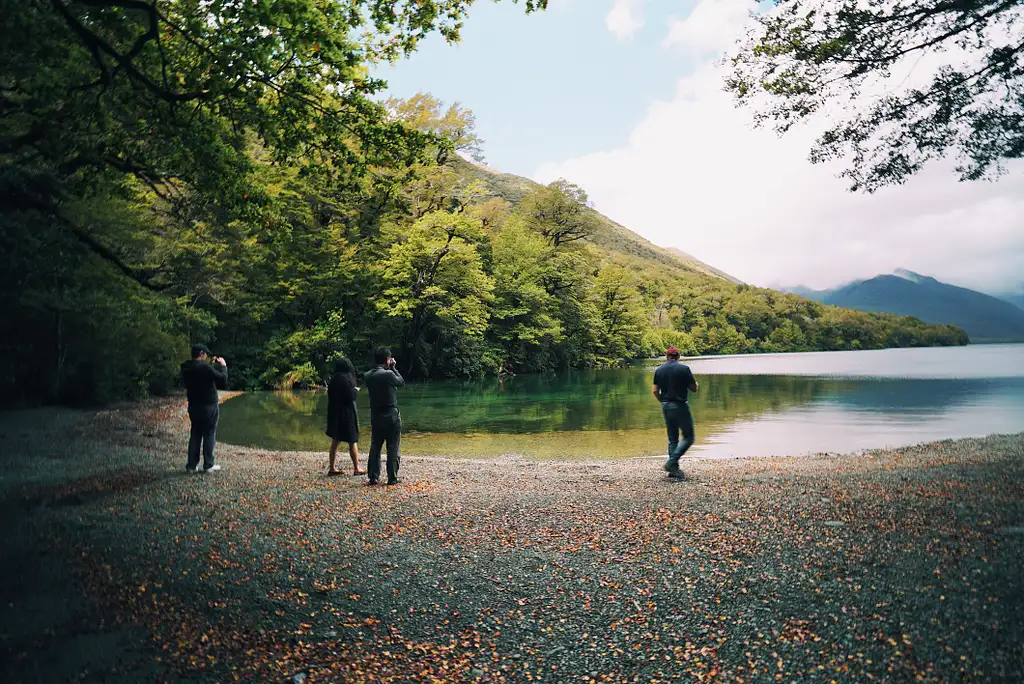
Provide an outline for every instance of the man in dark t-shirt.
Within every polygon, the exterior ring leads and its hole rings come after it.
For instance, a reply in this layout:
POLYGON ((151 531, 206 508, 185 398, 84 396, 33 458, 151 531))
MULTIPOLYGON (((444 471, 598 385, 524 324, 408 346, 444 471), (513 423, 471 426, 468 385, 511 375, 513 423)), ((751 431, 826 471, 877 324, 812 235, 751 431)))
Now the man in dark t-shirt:
POLYGON ((226 389, 227 377, 227 365, 224 359, 215 356, 210 359, 209 349, 203 344, 192 345, 192 359, 181 364, 181 374, 187 391, 188 411, 191 425, 186 471, 192 473, 198 472, 200 450, 203 455, 203 467, 201 472, 208 473, 219 471, 221 466, 214 464, 214 451, 219 410, 218 389, 226 389), (206 363, 209 358, 213 363, 206 363))
POLYGON ((368 389, 371 412, 371 444, 368 459, 367 473, 369 485, 376 485, 379 481, 381 466, 381 449, 386 445, 387 458, 386 462, 387 480, 386 484, 393 485, 399 483, 401 419, 397 404, 396 389, 403 387, 405 383, 404 379, 397 369, 395 360, 389 349, 382 348, 375 351, 375 367, 364 374, 364 381, 368 389))
POLYGON ((679 362, 680 352, 675 346, 668 348, 666 352, 667 362, 657 369, 654 376, 653 394, 661 403, 668 436, 668 459, 664 466, 670 478, 685 479, 678 465, 680 457, 693 445, 695 438, 694 423, 687 400, 688 392, 697 392, 699 386, 688 366, 679 362), (679 431, 683 433, 683 441, 679 441, 679 431))

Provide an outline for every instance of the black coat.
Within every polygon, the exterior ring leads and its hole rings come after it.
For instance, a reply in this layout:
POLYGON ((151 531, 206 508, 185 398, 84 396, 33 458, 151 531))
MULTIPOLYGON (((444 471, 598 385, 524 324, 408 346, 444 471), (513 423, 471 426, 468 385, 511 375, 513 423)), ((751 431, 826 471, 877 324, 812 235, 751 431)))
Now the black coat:
POLYGON ((343 442, 354 443, 358 441, 359 435, 358 417, 355 404, 356 398, 356 390, 345 375, 337 372, 330 380, 328 386, 328 401, 326 435, 332 438, 343 442))
POLYGON ((187 392, 188 404, 190 408, 218 406, 218 389, 226 389, 228 376, 226 367, 197 360, 190 360, 181 364, 181 373, 187 392))

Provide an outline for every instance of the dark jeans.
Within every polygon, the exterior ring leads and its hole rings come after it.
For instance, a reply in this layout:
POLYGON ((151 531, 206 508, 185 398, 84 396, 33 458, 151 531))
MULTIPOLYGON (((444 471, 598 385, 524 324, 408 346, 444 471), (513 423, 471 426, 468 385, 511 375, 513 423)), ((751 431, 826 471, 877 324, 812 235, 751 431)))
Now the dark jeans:
POLYGON ((386 442, 387 456, 386 466, 388 481, 397 480, 400 463, 400 451, 401 417, 397 408, 371 410, 371 444, 368 459, 368 480, 373 481, 379 480, 381 465, 381 450, 386 442))
POLYGON ((695 440, 695 432, 693 418, 688 403, 670 402, 661 402, 668 435, 668 449, 669 463, 670 467, 676 467, 680 458, 693 444, 695 440), (679 441, 679 431, 683 432, 683 441, 679 441))
POLYGON ((191 423, 191 430, 188 451, 187 467, 193 469, 198 466, 201 448, 203 455, 203 466, 206 470, 214 465, 214 449, 216 441, 216 429, 219 416, 219 408, 217 404, 189 407, 188 411, 191 423))

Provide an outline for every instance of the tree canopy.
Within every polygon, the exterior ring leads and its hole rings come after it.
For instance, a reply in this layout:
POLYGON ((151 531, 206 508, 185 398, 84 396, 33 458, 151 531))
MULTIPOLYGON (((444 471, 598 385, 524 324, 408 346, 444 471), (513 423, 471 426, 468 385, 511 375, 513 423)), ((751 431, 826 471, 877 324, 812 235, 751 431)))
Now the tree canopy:
MULTIPOLYGON (((367 364, 378 344, 393 347, 409 376, 436 379, 594 367, 661 352, 670 343, 691 354, 964 343, 963 331, 904 318, 845 311, 699 273, 592 211, 584 190, 563 179, 544 187, 472 165, 461 156, 480 152, 472 111, 425 94, 381 103, 371 98, 384 85, 368 76, 368 64, 406 54, 432 29, 454 41, 470 0, 417 1, 251 0, 0 0, 8 28, 0 48, 0 194, 0 317, 14 334, 0 338, 0 396, 4 402, 99 403, 172 390, 190 342, 203 341, 231 360, 233 387, 244 389, 319 385, 339 355, 367 364)), ((529 11, 545 5, 536 0, 524 3, 529 11)))
MULTIPOLYGON (((299 163, 340 182, 353 182, 371 166, 386 167, 412 163, 429 143, 450 145, 449 139, 406 125, 369 97, 385 85, 368 75, 367 64, 408 55, 425 35, 436 30, 454 42, 472 0, 282 0, 274 3, 243 0, 0 0, 6 36, 0 54, 0 194, 14 198, 16 208, 35 210, 61 222, 88 247, 146 286, 157 286, 154 272, 128 263, 86 223, 73 221, 64 204, 84 196, 110 192, 101 185, 132 177, 161 199, 168 211, 188 212, 205 203, 215 203, 221 215, 259 211, 260 199, 247 184, 253 145, 261 147, 274 161, 299 163)), ((525 0, 527 12, 545 7, 546 0, 525 0)))
POLYGON ((871 192, 886 185, 903 183, 929 161, 953 155, 962 181, 990 178, 1005 172, 1007 160, 1024 157, 1024 66, 1020 63, 1024 44, 1024 10, 1019 0, 892 0, 865 2, 854 0, 775 0, 773 9, 756 16, 754 26, 731 60, 732 72, 726 84, 739 103, 755 103, 757 124, 770 124, 783 133, 814 114, 826 111, 830 120, 839 120, 822 134, 810 154, 813 162, 845 158, 851 190, 871 192))

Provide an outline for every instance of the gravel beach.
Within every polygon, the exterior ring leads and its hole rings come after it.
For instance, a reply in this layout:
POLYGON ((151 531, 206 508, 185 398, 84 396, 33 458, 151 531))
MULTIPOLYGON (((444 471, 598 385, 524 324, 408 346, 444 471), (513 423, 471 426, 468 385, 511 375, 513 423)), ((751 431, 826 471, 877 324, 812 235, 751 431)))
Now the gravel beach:
POLYGON ((360 477, 327 478, 325 453, 287 453, 218 445, 219 474, 184 473, 187 420, 180 398, 100 411, 40 410, 0 413, 0 508, 5 536, 0 562, 0 682, 215 682, 228 681, 335 682, 626 682, 1022 681, 1024 671, 1024 435, 994 436, 858 454, 766 459, 683 461, 687 481, 669 481, 657 460, 538 461, 503 455, 485 460, 403 456, 401 485, 369 488, 360 477))

